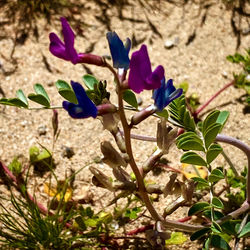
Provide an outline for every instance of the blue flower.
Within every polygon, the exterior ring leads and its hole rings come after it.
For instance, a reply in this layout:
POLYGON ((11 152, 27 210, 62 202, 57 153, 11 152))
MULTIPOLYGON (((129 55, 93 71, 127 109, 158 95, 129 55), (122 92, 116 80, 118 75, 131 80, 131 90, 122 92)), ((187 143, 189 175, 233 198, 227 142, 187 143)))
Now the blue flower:
POLYGON ((129 65, 130 61, 128 56, 130 48, 131 48, 131 41, 128 37, 126 40, 125 45, 123 43, 116 33, 117 32, 108 32, 106 35, 108 41, 111 54, 113 62, 113 67, 116 68, 124 68, 126 71, 129 67, 129 65))
POLYGON ((77 82, 71 81, 71 85, 75 93, 76 97, 78 101, 78 104, 71 103, 67 101, 63 101, 63 108, 68 111, 69 115, 73 118, 74 118, 78 119, 91 117, 96 118, 98 112, 97 108, 94 104, 89 98, 86 93, 83 87, 77 82))
POLYGON ((183 92, 183 89, 179 88, 180 89, 176 89, 173 85, 173 83, 172 79, 169 79, 166 83, 165 80, 165 76, 161 81, 161 87, 155 90, 154 91, 152 98, 155 100, 155 104, 158 110, 161 111, 170 103, 175 99, 181 96, 183 92))

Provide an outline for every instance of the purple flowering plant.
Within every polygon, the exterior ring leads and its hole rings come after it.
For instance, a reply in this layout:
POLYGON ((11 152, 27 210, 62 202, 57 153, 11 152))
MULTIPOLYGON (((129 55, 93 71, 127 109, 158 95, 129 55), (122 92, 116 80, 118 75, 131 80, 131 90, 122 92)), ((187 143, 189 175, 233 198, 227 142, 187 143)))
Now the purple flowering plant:
MULTIPOLYGON (((71 81, 71 85, 61 80, 56 81, 56 86, 60 95, 65 99, 60 106, 51 106, 47 92, 41 84, 34 84, 35 93, 29 94, 27 98, 21 89, 17 90, 17 98, 1 98, 0 104, 15 106, 28 109, 36 109, 29 106, 28 99, 41 105, 43 109, 54 109, 53 118, 54 137, 58 136, 58 114, 55 110, 61 108, 65 109, 71 118, 80 119, 95 118, 99 117, 103 124, 104 129, 108 130, 114 138, 117 148, 116 150, 109 141, 102 142, 100 147, 103 155, 103 162, 112 168, 114 178, 107 175, 98 168, 93 166, 89 168, 93 176, 93 184, 97 186, 118 194, 110 204, 114 204, 122 197, 128 200, 125 205, 120 211, 117 206, 114 213, 101 211, 106 215, 95 214, 92 210, 80 210, 80 215, 73 217, 69 216, 63 227, 67 228, 73 236, 77 232, 85 237, 99 234, 100 238, 110 233, 111 225, 115 223, 119 226, 118 220, 125 217, 131 221, 138 217, 143 206, 151 222, 145 237, 152 248, 165 247, 166 240, 171 237, 167 230, 172 229, 192 233, 191 240, 195 240, 205 236, 204 250, 210 247, 219 247, 218 243, 223 244, 224 249, 230 249, 229 242, 232 237, 240 238, 249 235, 249 222, 244 218, 240 223, 241 231, 232 229, 238 222, 233 219, 245 217, 250 209, 250 171, 240 174, 231 163, 227 173, 223 168, 214 166, 214 161, 223 150, 220 142, 230 144, 242 150, 246 154, 250 166, 250 147, 237 139, 220 134, 227 120, 229 113, 224 111, 215 110, 208 114, 206 118, 198 123, 193 115, 186 104, 185 93, 182 88, 175 88, 172 78, 166 81, 164 67, 160 64, 152 71, 151 64, 146 44, 144 44, 129 57, 131 46, 131 41, 128 37, 124 44, 115 31, 106 34, 112 60, 112 66, 104 57, 86 53, 78 53, 74 47, 75 35, 66 18, 61 18, 63 41, 54 33, 49 34, 50 43, 49 50, 56 57, 76 64, 80 63, 91 64, 109 71, 113 76, 116 89, 117 103, 110 103, 110 94, 106 89, 108 84, 103 78, 100 82, 92 75, 83 75, 83 81, 85 88, 78 82, 71 81), (187 175, 182 171, 171 169, 177 173, 169 174, 169 183, 153 183, 147 180, 148 174, 158 168, 162 161, 162 157, 167 155, 172 149, 174 143, 183 153, 180 162, 184 164, 189 164, 195 168, 194 177, 187 179, 187 175), (229 206, 230 202, 216 195, 215 188, 218 182, 226 178, 229 185, 239 179, 243 184, 239 186, 244 195, 243 199, 235 210, 227 212, 225 205, 229 206), (158 147, 141 166, 135 160, 131 139, 156 142, 158 147), (158 120, 156 137, 134 134, 132 132, 134 128, 149 117, 153 117, 158 120), (172 203, 167 204, 161 212, 155 208, 152 194, 165 197, 177 192, 177 199, 172 203), (153 92, 152 98, 154 103, 150 103, 145 108, 138 105, 136 94, 149 90, 153 92), (167 217, 182 206, 190 206, 186 217, 177 221, 167 217), (201 189, 209 196, 209 200, 197 201, 201 189), (202 224, 187 223, 194 215, 203 220, 202 224), (127 119, 127 110, 134 112, 131 119, 127 119), (202 177, 197 166, 202 167, 206 174, 202 177), (183 180, 176 178, 180 171, 183 175, 183 180)), ((20 179, 21 172, 9 170, 1 161, 0 167, 7 177, 11 179, 16 186, 25 184, 20 179)), ((27 192, 22 194, 35 204, 41 213, 51 216, 55 214, 45 207, 27 192)), ((79 203, 70 196, 68 200, 61 200, 58 206, 62 203, 72 202, 71 206, 78 209, 79 203)), ((108 236, 105 243, 113 244, 108 236)), ((63 196, 69 194, 66 187, 63 196)), ((62 220, 56 216, 58 224, 62 220)), ((207 106, 203 105, 199 112, 207 106)))

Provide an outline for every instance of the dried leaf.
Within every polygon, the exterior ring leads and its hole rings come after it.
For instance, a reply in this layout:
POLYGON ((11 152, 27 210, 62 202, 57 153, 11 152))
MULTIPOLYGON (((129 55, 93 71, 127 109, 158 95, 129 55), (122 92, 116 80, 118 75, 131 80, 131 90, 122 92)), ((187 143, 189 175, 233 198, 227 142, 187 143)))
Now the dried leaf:
POLYGON ((165 197, 166 197, 170 194, 172 194, 173 188, 175 183, 176 177, 177 179, 177 175, 178 174, 174 173, 170 176, 170 178, 169 182, 168 182, 163 190, 164 196, 165 197))
POLYGON ((190 179, 194 177, 197 177, 206 178, 208 173, 207 174, 207 169, 205 167, 192 165, 190 164, 183 163, 181 167, 182 169, 181 171, 184 176, 188 179, 190 179))

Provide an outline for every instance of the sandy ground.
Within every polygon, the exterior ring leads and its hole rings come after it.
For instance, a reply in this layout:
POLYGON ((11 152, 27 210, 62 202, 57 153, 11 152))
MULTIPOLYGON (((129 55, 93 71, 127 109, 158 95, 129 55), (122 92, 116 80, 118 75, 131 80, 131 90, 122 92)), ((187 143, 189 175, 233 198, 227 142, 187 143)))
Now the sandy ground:
MULTIPOLYGON (((237 41, 232 29, 230 21, 232 11, 217 1, 205 1, 206 4, 189 2, 183 6, 179 0, 172 3, 161 1, 152 7, 143 8, 132 1, 122 9, 114 7, 106 8, 91 1, 78 1, 83 3, 78 15, 77 8, 63 11, 59 16, 54 16, 50 25, 46 23, 44 19, 37 19, 38 40, 31 33, 22 45, 17 44, 14 51, 13 57, 17 64, 16 71, 8 75, 3 72, 11 71, 14 67, 13 61, 10 57, 14 44, 15 31, 18 27, 16 22, 4 26, 0 33, 0 58, 2 74, 0 70, 0 86, 7 97, 14 97, 16 91, 20 88, 27 94, 33 92, 33 84, 40 83, 45 87, 54 105, 61 105, 62 98, 57 93, 54 83, 59 79, 82 82, 81 77, 90 69, 99 80, 108 79, 108 90, 114 91, 110 73, 104 70, 89 66, 87 70, 79 64, 75 66, 68 62, 63 61, 51 55, 48 49, 49 43, 48 35, 52 31, 60 34, 60 15, 67 17, 76 32, 76 47, 79 52, 90 51, 95 54, 102 55, 110 54, 105 36, 108 30, 115 30, 122 39, 133 38, 134 44, 132 52, 138 49, 142 43, 147 43, 153 69, 160 63, 164 66, 167 78, 172 78, 176 84, 186 81, 190 84, 188 94, 197 93, 202 103, 223 86, 232 80, 232 73, 240 68, 226 61, 226 56, 235 52, 237 41), (176 46, 167 50, 164 45, 167 40, 176 41, 176 46), (43 58, 46 58, 49 68, 45 64, 43 58), (124 18, 119 17, 120 12, 124 18), (77 21, 84 23, 80 25, 77 21), (193 40, 189 41, 192 36, 193 40)), ((64 110, 59 110, 59 124, 61 133, 55 146, 54 155, 57 164, 56 173, 62 180, 70 169, 76 170, 88 163, 101 156, 100 143, 103 139, 112 141, 112 137, 104 130, 99 120, 72 120, 64 110), (75 155, 69 159, 62 156, 64 146, 73 148, 75 155)), ((17 155, 24 155, 27 159, 29 146, 41 144, 51 150, 52 147, 52 132, 51 119, 52 111, 45 110, 31 111, 9 107, 0 107, 0 159, 7 164, 17 155), (40 126, 46 127, 46 135, 39 135, 40 126)), ((231 87, 221 94, 204 112, 217 107, 221 110, 230 110, 230 116, 223 133, 237 138, 250 145, 250 113, 243 114, 244 105, 238 101, 244 91, 231 87)), ((110 195, 101 189, 96 189, 90 184, 91 174, 87 168, 77 176, 76 187, 76 192, 80 191, 84 185, 91 188, 95 194, 94 199, 98 203, 101 197, 110 195)), ((152 143, 135 141, 133 145, 135 157, 139 165, 143 163, 156 147, 152 143)), ((238 169, 242 169, 246 164, 246 157, 236 149, 225 145, 225 152, 232 156, 232 161, 238 169)), ((142 123, 137 131, 141 134, 154 136, 156 132, 156 121, 151 118, 142 123)), ((177 168, 181 165, 178 160, 182 153, 173 148, 167 157, 170 161, 170 165, 177 168)), ((250 35, 241 36, 240 53, 250 44, 250 35)), ((145 106, 152 102, 151 93, 145 91, 140 95, 145 106)), ((187 210, 178 210, 174 215, 175 219, 184 217, 187 210)), ((188 242, 178 249, 192 248, 197 250, 198 246, 188 242)), ((165 172, 161 179, 162 184, 167 181, 169 173, 165 172)), ((6 21, 3 8, 0 12, 0 22, 6 21)), ((108 172, 109 168, 103 165, 92 164, 108 172)), ((244 18, 241 23, 243 29, 249 26, 244 18)), ((225 164, 224 158, 219 157, 217 165, 225 164)), ((43 187, 39 184, 36 188, 36 192, 43 192, 43 187)), ((164 201, 155 205, 159 210, 162 206, 164 201)), ((5 189, 0 184, 0 194, 5 189)), ((35 184, 33 178, 30 183, 35 184)), ((116 103, 114 95, 112 100, 116 103)))

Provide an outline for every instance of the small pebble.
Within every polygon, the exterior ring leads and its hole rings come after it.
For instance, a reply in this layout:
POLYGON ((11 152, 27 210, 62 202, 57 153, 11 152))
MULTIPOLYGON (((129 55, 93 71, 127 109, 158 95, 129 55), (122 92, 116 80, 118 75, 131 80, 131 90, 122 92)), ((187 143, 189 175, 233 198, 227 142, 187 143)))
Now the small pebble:
POLYGON ((223 70, 222 75, 224 78, 228 78, 228 74, 225 70, 224 72, 223 70))
POLYGON ((37 130, 39 135, 39 136, 44 135, 46 135, 47 131, 47 127, 43 125, 41 126, 39 126, 37 130))
POLYGON ((166 40, 164 46, 166 49, 170 49, 174 47, 175 46, 174 41, 170 40, 166 40))
POLYGON ((28 124, 27 120, 24 120, 21 122, 21 126, 24 127, 28 124))
POLYGON ((178 45, 179 41, 179 37, 175 37, 174 40, 169 39, 165 41, 164 47, 167 49, 169 49, 173 48, 173 47, 178 45))
POLYGON ((75 156, 75 153, 72 147, 64 146, 62 146, 63 152, 62 153, 62 157, 71 158, 74 154, 75 156))

